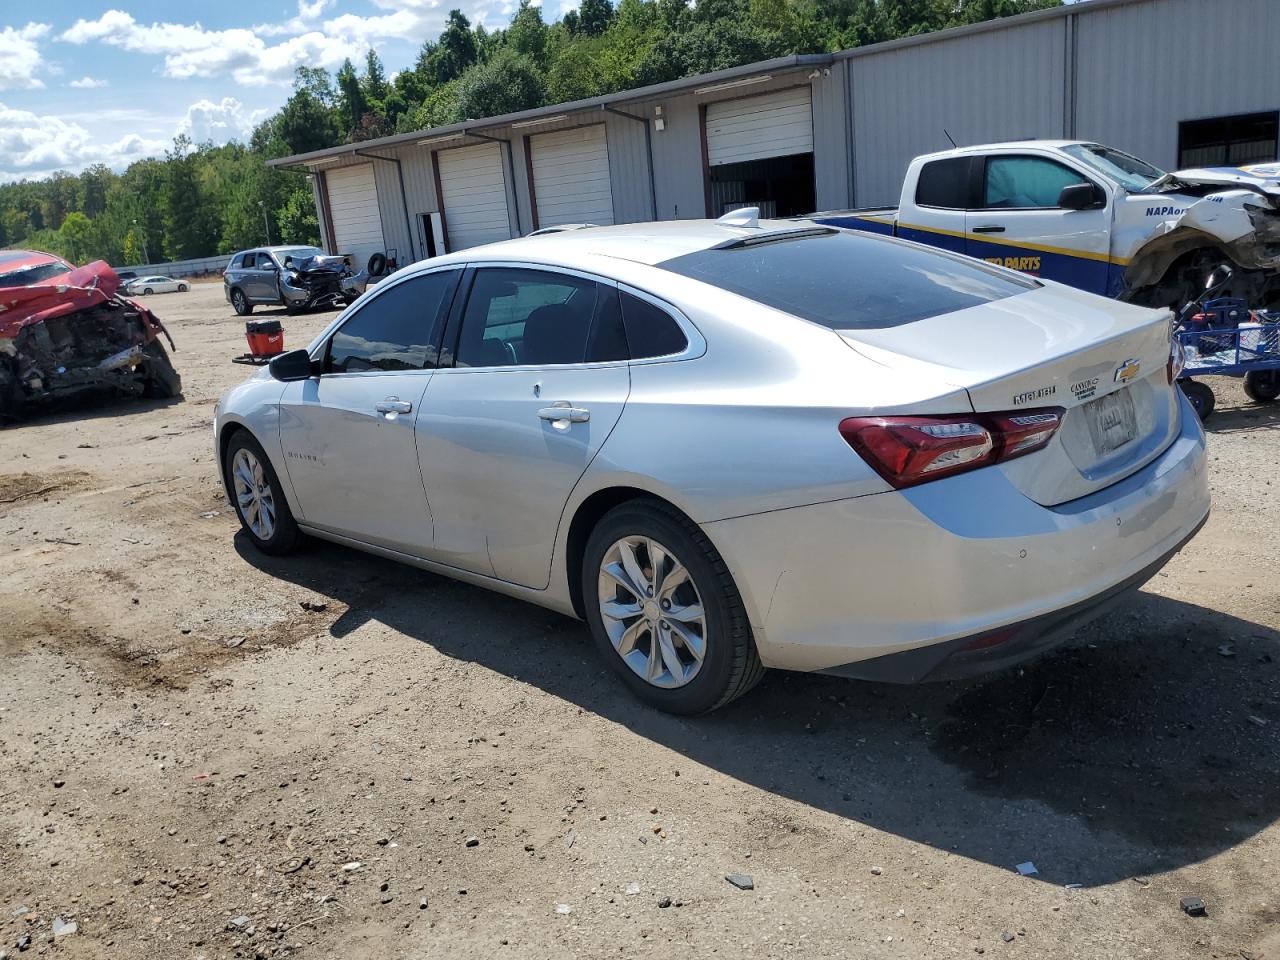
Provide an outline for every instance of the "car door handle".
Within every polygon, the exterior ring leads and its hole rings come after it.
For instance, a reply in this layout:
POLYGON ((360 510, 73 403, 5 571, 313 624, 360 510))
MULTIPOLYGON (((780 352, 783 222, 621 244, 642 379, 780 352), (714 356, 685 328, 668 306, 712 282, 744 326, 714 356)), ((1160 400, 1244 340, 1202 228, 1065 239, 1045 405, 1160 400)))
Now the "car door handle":
POLYGON ((590 418, 590 413, 588 409, 573 406, 569 401, 558 401, 547 407, 541 408, 538 412, 539 418, 547 421, 577 423, 588 422, 590 418))
POLYGON ((406 414, 412 412, 412 403, 401 400, 396 397, 388 397, 382 401, 378 402, 375 408, 377 412, 385 414, 406 414))
POLYGON ((974 227, 971 232, 976 233, 996 233, 1005 232, 1006 228, 1002 225, 986 225, 982 226, 974 227))

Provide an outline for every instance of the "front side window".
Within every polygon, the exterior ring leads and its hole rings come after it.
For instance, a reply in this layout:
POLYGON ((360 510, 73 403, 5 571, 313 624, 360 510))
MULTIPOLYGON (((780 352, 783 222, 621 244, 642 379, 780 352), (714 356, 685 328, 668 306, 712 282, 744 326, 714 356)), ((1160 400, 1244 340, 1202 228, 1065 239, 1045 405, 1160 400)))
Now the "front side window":
POLYGON ((443 314, 450 302, 458 271, 442 271, 413 277, 381 291, 376 289, 368 301, 336 331, 330 341, 326 373, 344 373, 377 370, 390 371, 432 368, 437 364, 437 339, 443 314))
POLYGON ((987 159, 984 187, 984 207, 992 209, 1041 209, 1058 207, 1058 199, 1064 187, 1088 182, 1083 176, 1054 161, 1038 157, 994 156, 987 159))
POLYGON ((590 280, 526 268, 478 268, 465 309, 456 356, 457 367, 484 367, 583 363, 586 358, 588 341, 596 308, 598 284, 590 280))

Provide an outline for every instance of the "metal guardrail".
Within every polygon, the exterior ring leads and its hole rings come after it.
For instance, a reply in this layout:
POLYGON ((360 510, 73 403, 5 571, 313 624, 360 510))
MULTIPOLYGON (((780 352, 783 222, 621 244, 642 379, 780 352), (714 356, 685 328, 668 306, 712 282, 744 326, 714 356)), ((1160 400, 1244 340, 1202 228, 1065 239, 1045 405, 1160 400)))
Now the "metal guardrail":
POLYGON ((172 262, 154 263, 138 265, 112 265, 117 272, 131 272, 138 276, 153 274, 175 277, 189 277, 213 273, 221 273, 230 262, 232 254, 172 262))

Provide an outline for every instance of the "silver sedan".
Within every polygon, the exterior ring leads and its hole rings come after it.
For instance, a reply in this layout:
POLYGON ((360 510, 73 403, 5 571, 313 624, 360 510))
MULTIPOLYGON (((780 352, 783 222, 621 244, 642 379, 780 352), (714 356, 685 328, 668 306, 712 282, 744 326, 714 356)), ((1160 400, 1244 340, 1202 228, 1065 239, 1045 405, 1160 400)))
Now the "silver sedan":
POLYGON ((287 553, 306 533, 422 567, 582 618, 623 683, 651 705, 680 714, 711 710, 750 690, 767 666, 908 683, 1015 663, 1064 638, 1113 599, 1143 583, 1198 530, 1209 510, 1203 433, 1175 383, 1181 355, 1171 347, 1169 312, 1139 309, 915 244, 806 224, 757 221, 739 211, 726 220, 605 227, 510 241, 425 261, 401 271, 347 309, 306 349, 285 354, 221 398, 214 429, 221 473, 249 540, 268 553, 287 553))
POLYGON ((148 276, 131 279, 124 285, 125 293, 132 296, 176 292, 185 292, 190 288, 187 282, 164 276, 148 276))

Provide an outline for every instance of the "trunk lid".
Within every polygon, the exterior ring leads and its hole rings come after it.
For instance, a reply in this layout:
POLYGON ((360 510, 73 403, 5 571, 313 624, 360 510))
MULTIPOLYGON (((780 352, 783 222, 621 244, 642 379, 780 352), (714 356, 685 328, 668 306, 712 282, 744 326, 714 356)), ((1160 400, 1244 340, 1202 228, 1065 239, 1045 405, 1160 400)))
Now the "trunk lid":
POLYGON ((998 466, 1025 496, 1048 507, 1097 491, 1135 472, 1164 450, 1178 431, 1177 391, 1167 381, 1171 320, 1169 312, 1143 309, 1106 300, 1058 285, 1047 285, 1039 289, 972 308, 890 328, 840 331, 842 338, 857 351, 906 375, 966 389, 975 412, 1014 412, 1056 407, 1066 410, 1058 433, 1046 449, 998 466))

